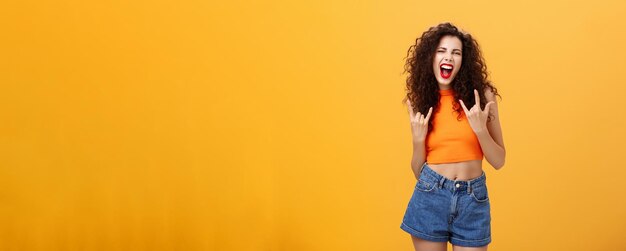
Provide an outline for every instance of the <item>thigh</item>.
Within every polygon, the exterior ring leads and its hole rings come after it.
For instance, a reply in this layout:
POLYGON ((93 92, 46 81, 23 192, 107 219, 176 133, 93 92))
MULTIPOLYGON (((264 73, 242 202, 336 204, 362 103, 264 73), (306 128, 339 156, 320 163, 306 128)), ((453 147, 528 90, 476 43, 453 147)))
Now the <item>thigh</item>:
POLYGON ((451 245, 453 246, 453 251, 487 251, 487 245, 480 247, 467 247, 451 245))
POLYGON ((437 187, 436 181, 425 178, 419 180, 415 186, 414 191, 404 215, 400 228, 413 236, 418 237, 423 240, 427 240, 433 242, 447 242, 450 238, 448 221, 450 209, 450 192, 437 187))
POLYGON ((414 247, 416 251, 446 251, 447 249, 447 242, 436 242, 425 240, 415 236, 411 235, 414 247))
MULTIPOLYGON (((490 205, 487 187, 484 185, 472 188, 470 195, 464 192, 458 199, 458 215, 453 219, 451 227, 451 244, 457 247, 483 247, 487 245, 491 242, 491 222, 490 205)), ((483 250, 481 249, 457 249, 460 250, 483 250)))

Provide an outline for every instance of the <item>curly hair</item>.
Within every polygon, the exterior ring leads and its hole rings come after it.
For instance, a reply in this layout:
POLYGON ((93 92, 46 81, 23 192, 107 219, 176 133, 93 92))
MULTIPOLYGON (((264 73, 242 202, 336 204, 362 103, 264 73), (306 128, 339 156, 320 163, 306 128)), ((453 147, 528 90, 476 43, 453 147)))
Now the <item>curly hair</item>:
MULTIPOLYGON (((487 102, 484 93, 488 86, 494 94, 501 97, 488 79, 488 73, 477 41, 468 33, 461 31, 451 23, 446 22, 430 28, 415 40, 415 44, 410 46, 408 50, 404 73, 410 73, 406 80, 406 95, 402 100, 404 104, 408 98, 411 102, 414 113, 419 112, 425 116, 431 106, 434 114, 439 108, 439 86, 432 67, 435 52, 442 36, 451 35, 457 37, 462 43, 462 62, 458 73, 450 85, 454 92, 454 101, 453 108, 458 113, 457 120, 461 120, 462 108, 458 100, 461 99, 468 109, 475 105, 475 98, 474 89, 478 90, 480 98, 480 106, 483 110, 487 102)), ((428 132, 432 130, 433 119, 429 119, 428 132)), ((490 115, 488 121, 492 120, 494 116, 490 115)))

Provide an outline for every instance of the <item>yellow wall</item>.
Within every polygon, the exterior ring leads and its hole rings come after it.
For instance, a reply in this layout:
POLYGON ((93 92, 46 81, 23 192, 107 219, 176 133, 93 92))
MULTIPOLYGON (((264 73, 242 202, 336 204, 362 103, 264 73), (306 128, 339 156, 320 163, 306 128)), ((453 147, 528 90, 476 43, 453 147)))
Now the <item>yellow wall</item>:
POLYGON ((399 226, 415 182, 410 166, 411 146, 408 115, 401 101, 404 87, 403 58, 412 41, 430 26, 448 20, 474 35, 482 46, 491 77, 503 97, 499 106, 507 154, 506 166, 496 172, 485 160, 492 210, 492 250, 618 250, 626 248, 623 236, 626 220, 625 111, 626 5, 621 1, 492 1, 403 1, 367 1, 49 1, 6 1, 0 9, 0 207, 0 250, 412 250, 410 238, 399 226))

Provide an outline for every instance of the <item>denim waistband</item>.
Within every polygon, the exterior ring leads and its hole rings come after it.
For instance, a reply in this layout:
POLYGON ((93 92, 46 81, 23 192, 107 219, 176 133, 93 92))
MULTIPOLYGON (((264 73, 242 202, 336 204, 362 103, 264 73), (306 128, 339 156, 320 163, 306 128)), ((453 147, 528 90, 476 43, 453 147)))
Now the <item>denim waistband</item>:
POLYGON ((460 190, 466 190, 471 193, 472 188, 475 188, 486 185, 486 176, 484 170, 479 177, 469 180, 464 181, 454 180, 449 179, 436 172, 428 166, 428 165, 425 161, 421 170, 420 178, 424 177, 426 179, 432 182, 436 182, 439 188, 444 188, 451 191, 460 190))

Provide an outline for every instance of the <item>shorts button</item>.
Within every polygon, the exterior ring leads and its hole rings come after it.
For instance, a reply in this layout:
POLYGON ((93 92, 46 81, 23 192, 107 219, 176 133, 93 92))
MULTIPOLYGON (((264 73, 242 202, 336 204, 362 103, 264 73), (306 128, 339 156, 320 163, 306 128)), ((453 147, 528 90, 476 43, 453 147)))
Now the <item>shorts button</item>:
POLYGON ((460 184, 457 183, 456 186, 457 188, 460 187, 460 184))

